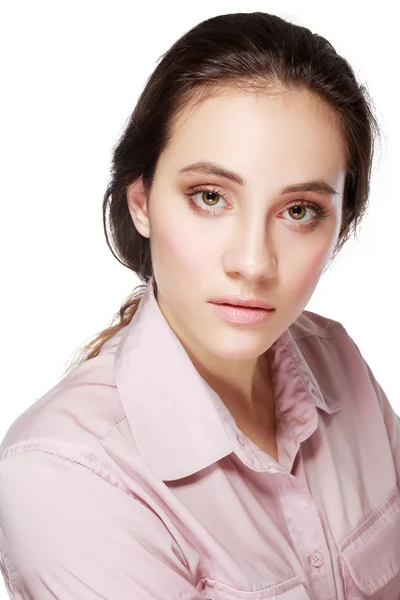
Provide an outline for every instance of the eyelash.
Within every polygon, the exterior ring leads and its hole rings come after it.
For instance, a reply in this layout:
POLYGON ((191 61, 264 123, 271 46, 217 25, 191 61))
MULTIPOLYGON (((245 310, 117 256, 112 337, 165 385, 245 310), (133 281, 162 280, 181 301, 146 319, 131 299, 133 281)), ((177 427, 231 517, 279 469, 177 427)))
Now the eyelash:
MULTIPOLYGON (((223 213, 225 209, 203 209, 199 207, 193 199, 194 196, 202 192, 209 192, 217 194, 226 201, 226 196, 222 191, 215 187, 199 186, 193 186, 188 193, 183 194, 188 197, 192 208, 196 213, 207 218, 215 216, 223 213)), ((314 219, 303 224, 302 226, 301 221, 293 221, 294 224, 299 223, 301 228, 306 229, 313 229, 317 225, 325 218, 329 216, 329 211, 321 205, 308 201, 302 200, 296 202, 284 210, 288 210, 293 207, 303 207, 312 209, 316 215, 314 219)))

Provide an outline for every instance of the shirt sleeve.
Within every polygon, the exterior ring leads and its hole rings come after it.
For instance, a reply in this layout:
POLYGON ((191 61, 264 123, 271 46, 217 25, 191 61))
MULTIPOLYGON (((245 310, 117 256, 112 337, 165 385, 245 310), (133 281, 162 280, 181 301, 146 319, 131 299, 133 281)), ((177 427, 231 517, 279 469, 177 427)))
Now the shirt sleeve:
POLYGON ((368 377, 371 382, 380 406, 382 412, 387 433, 392 452, 398 485, 400 485, 400 418, 393 408, 386 395, 382 387, 375 377, 373 372, 363 355, 359 347, 352 337, 346 332, 349 339, 356 349, 359 357, 366 370, 368 377))
POLYGON ((193 583, 181 549, 163 521, 152 509, 122 488, 111 483, 87 466, 57 454, 35 448, 13 454, 0 462, 0 566, 8 594, 14 600, 175 600, 204 600, 193 583))
POLYGON ((367 365, 368 372, 380 403, 389 440, 395 465, 398 486, 400 484, 400 418, 393 408, 380 384, 376 379, 369 366, 367 365))

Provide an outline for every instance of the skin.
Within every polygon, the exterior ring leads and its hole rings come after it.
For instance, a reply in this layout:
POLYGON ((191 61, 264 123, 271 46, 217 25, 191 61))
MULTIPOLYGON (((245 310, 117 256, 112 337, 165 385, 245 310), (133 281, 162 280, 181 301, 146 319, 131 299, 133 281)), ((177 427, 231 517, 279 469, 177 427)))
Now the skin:
MULTIPOLYGON (((169 143, 160 156, 150 194, 146 198, 139 180, 127 188, 128 207, 136 229, 150 240, 153 268, 158 290, 157 304, 201 375, 220 396, 241 428, 261 444, 262 432, 271 437, 275 431, 274 400, 267 351, 274 342, 303 311, 332 255, 341 228, 343 193, 346 170, 345 145, 337 115, 330 106, 307 91, 282 91, 273 95, 230 90, 208 98, 195 110, 189 105, 185 106, 169 143), (271 319, 256 325, 237 325, 221 319, 207 301, 215 296, 236 294, 265 300, 277 309, 271 319), (246 183, 242 186, 220 176, 191 173, 179 174, 179 169, 198 161, 212 161, 241 175, 246 183), (281 187, 322 178, 337 191, 337 195, 326 196, 316 192, 281 193, 281 187), (221 209, 220 214, 208 217, 194 212, 185 193, 195 184, 216 189, 218 193, 195 192, 195 203, 206 210, 221 209), (316 216, 312 209, 290 210, 300 199, 321 204, 329 213, 311 230, 304 226, 316 216)), ((276 456, 275 445, 271 451, 276 456)))

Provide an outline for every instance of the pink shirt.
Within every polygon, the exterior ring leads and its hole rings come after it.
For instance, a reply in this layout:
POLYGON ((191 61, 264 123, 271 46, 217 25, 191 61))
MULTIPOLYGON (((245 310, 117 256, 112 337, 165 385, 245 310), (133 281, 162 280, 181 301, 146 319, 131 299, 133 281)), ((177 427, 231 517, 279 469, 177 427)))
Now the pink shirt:
POLYGON ((150 283, 132 322, 104 345, 99 355, 76 368, 13 421, 0 447, 0 564, 8 595, 16 600, 309 600, 400 600, 400 421, 353 340, 339 322, 305 310, 268 350, 275 394, 279 464, 243 434, 222 401, 199 374, 159 309, 150 283))

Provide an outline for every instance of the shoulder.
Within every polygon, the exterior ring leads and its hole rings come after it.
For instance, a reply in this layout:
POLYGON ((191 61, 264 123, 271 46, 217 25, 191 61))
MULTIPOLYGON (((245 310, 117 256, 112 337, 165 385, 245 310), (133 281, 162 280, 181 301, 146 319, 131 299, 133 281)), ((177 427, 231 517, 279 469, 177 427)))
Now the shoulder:
POLYGON ((352 367, 363 358, 357 345, 343 324, 339 321, 305 309, 288 329, 291 338, 311 367, 317 370, 321 370, 325 373, 333 368, 348 369, 352 367))
POLYGON ((0 444, 0 458, 7 456, 15 449, 23 446, 27 449, 32 448, 50 448, 70 456, 79 452, 91 453, 101 439, 105 438, 112 428, 126 417, 114 380, 114 361, 119 335, 108 342, 98 355, 76 367, 43 395, 30 405, 12 422, 0 444))
POLYGON ((359 348, 343 324, 339 321, 305 309, 288 329, 292 340, 315 372, 321 371, 325 375, 329 372, 339 372, 350 371, 358 364, 360 365, 366 363, 359 348))
POLYGON ((303 338, 315 337, 318 338, 329 338, 334 336, 339 333, 347 333, 345 328, 341 322, 314 312, 306 310, 303 310, 297 319, 291 324, 289 328, 291 335, 294 340, 299 340, 303 338))
POLYGON ((311 311, 303 311, 296 321, 288 328, 296 350, 306 362, 321 387, 329 395, 335 396, 358 386, 359 390, 364 386, 370 387, 370 379, 366 362, 358 346, 345 327, 341 322, 311 311))
POLYGON ((326 399, 336 398, 340 405, 346 404, 348 408, 353 408, 358 411, 367 410, 369 406, 380 404, 380 388, 368 363, 358 345, 341 322, 310 311, 304 311, 289 328, 294 346, 309 367, 326 399), (348 402, 348 397, 352 398, 352 403, 348 402), (372 405, 368 400, 372 400, 372 405))

